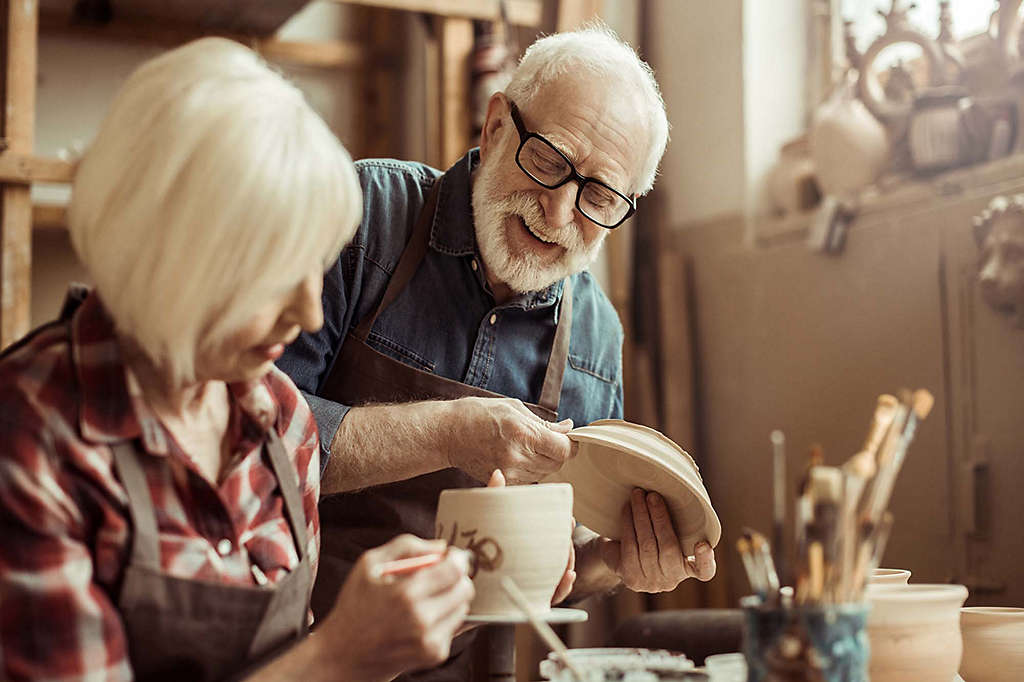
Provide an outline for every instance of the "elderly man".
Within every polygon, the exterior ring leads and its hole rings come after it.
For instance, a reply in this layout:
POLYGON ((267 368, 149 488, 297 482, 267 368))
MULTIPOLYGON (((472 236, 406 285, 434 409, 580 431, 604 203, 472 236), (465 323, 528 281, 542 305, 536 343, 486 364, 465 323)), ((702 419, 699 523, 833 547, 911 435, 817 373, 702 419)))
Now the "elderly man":
MULTIPOLYGON (((439 490, 480 484, 500 468, 510 484, 535 482, 560 468, 572 450, 566 433, 576 424, 622 416, 621 326, 611 305, 587 270, 607 235, 635 212, 637 198, 650 189, 667 141, 668 126, 659 89, 650 68, 608 30, 599 28, 548 36, 529 47, 506 90, 491 98, 479 145, 443 174, 422 164, 374 159, 357 163, 364 194, 364 216, 355 238, 328 272, 324 287, 325 325, 319 333, 302 335, 279 362, 308 396, 321 430, 325 468, 321 506, 323 557, 313 604, 328 606, 352 557, 404 529, 430 537, 439 490)), ((576 555, 555 595, 555 601, 609 590, 619 585, 650 592, 669 590, 688 577, 710 580, 715 570, 713 551, 705 542, 689 560, 682 552, 662 497, 638 489, 624 510, 622 544, 576 529, 576 555)))

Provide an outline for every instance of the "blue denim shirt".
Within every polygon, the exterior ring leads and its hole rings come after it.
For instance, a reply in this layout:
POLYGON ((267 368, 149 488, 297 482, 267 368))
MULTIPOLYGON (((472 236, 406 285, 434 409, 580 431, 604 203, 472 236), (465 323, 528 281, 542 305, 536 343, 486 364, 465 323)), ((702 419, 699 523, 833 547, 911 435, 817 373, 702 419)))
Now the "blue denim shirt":
MULTIPOLYGON (((496 306, 480 264, 470 196, 472 171, 480 161, 475 148, 444 174, 423 164, 390 160, 365 160, 355 163, 363 191, 363 217, 357 233, 325 275, 323 296, 324 324, 318 333, 301 335, 277 362, 307 397, 318 422, 325 466, 331 442, 349 407, 318 397, 346 334, 378 305, 434 181, 440 176, 441 185, 427 254, 408 286, 378 318, 367 341, 375 350, 413 367, 527 402, 537 403, 553 341, 564 281, 496 306)), ((614 308, 591 275, 585 271, 573 276, 573 314, 569 356, 558 410, 560 419, 571 417, 576 425, 622 416, 622 328, 614 308)))

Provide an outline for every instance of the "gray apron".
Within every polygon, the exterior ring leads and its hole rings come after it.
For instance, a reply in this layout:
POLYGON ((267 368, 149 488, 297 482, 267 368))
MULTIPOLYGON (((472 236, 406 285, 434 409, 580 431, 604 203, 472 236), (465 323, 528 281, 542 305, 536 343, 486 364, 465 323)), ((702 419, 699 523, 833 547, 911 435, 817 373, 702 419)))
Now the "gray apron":
POLYGON ((308 598, 312 578, 305 523, 297 477, 276 431, 272 430, 263 450, 276 476, 300 563, 289 574, 272 586, 247 587, 180 578, 163 573, 160 565, 156 515, 135 444, 124 442, 113 445, 115 469, 128 494, 133 533, 130 560, 124 573, 118 604, 128 641, 131 665, 138 680, 180 680, 201 681, 240 678, 256 664, 264 661, 306 635, 308 598))
MULTIPOLYGON (((439 493, 444 489, 474 487, 484 484, 454 467, 394 483, 376 486, 360 491, 323 496, 320 501, 321 557, 311 603, 318 622, 330 610, 344 580, 358 556, 367 549, 378 546, 405 532, 432 539, 439 493)), ((426 254, 440 183, 436 181, 378 306, 347 335, 319 396, 348 405, 454 399, 462 397, 506 397, 502 395, 414 368, 370 348, 367 339, 377 317, 397 298, 413 277, 426 254)), ((572 314, 571 280, 565 280, 556 332, 538 404, 525 404, 534 414, 548 421, 556 421, 568 351, 572 314)), ((438 668, 404 676, 400 679, 436 682, 473 679, 473 668, 469 645, 477 634, 474 630, 455 639, 450 660, 438 668)))
MULTIPOLYGON (((262 449, 276 476, 299 561, 287 576, 271 586, 255 588, 181 578, 165 574, 161 568, 156 514, 139 459, 141 453, 131 440, 112 445, 115 471, 127 494, 133 536, 117 602, 127 641, 132 670, 137 680, 187 680, 197 682, 241 678, 257 666, 302 638, 308 629, 307 615, 312 573, 307 547, 306 523, 297 476, 276 432, 272 428, 262 449)), ((72 284, 57 320, 39 328, 0 353, 2 358, 28 343, 37 333, 55 325, 66 325, 90 293, 86 287, 72 284)))

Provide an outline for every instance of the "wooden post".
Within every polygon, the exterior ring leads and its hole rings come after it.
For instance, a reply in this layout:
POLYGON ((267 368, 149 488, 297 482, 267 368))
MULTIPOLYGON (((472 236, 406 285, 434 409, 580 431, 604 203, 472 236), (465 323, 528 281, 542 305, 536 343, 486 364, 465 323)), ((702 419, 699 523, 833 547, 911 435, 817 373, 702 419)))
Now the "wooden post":
POLYGON ((473 48, 473 34, 472 19, 437 17, 436 22, 436 34, 440 49, 440 99, 440 169, 446 169, 463 155, 471 146, 470 60, 473 48))
MULTIPOLYGON (((0 6, 2 29, 2 63, 0 86, 4 108, 0 116, 0 130, 10 152, 32 154, 34 140, 35 82, 37 71, 37 41, 38 5, 36 0, 4 0, 0 6)), ((3 184, 0 188, 0 349, 26 334, 30 327, 31 290, 31 250, 32 210, 29 184, 3 184)))

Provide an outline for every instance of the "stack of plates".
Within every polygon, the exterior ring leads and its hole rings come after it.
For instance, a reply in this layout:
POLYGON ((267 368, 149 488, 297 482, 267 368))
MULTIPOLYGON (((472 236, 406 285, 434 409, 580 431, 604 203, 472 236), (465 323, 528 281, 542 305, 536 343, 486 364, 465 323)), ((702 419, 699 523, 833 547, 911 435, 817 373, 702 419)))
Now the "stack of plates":
POLYGON ((721 526, 693 459, 675 443, 656 430, 620 420, 600 420, 571 431, 567 436, 578 444, 578 453, 566 463, 559 472, 546 478, 547 482, 568 482, 574 486, 574 514, 578 522, 604 536, 619 540, 622 526, 621 511, 635 487, 660 493, 667 502, 676 531, 686 555, 692 555, 695 545, 705 539, 715 548, 721 537, 721 526))

